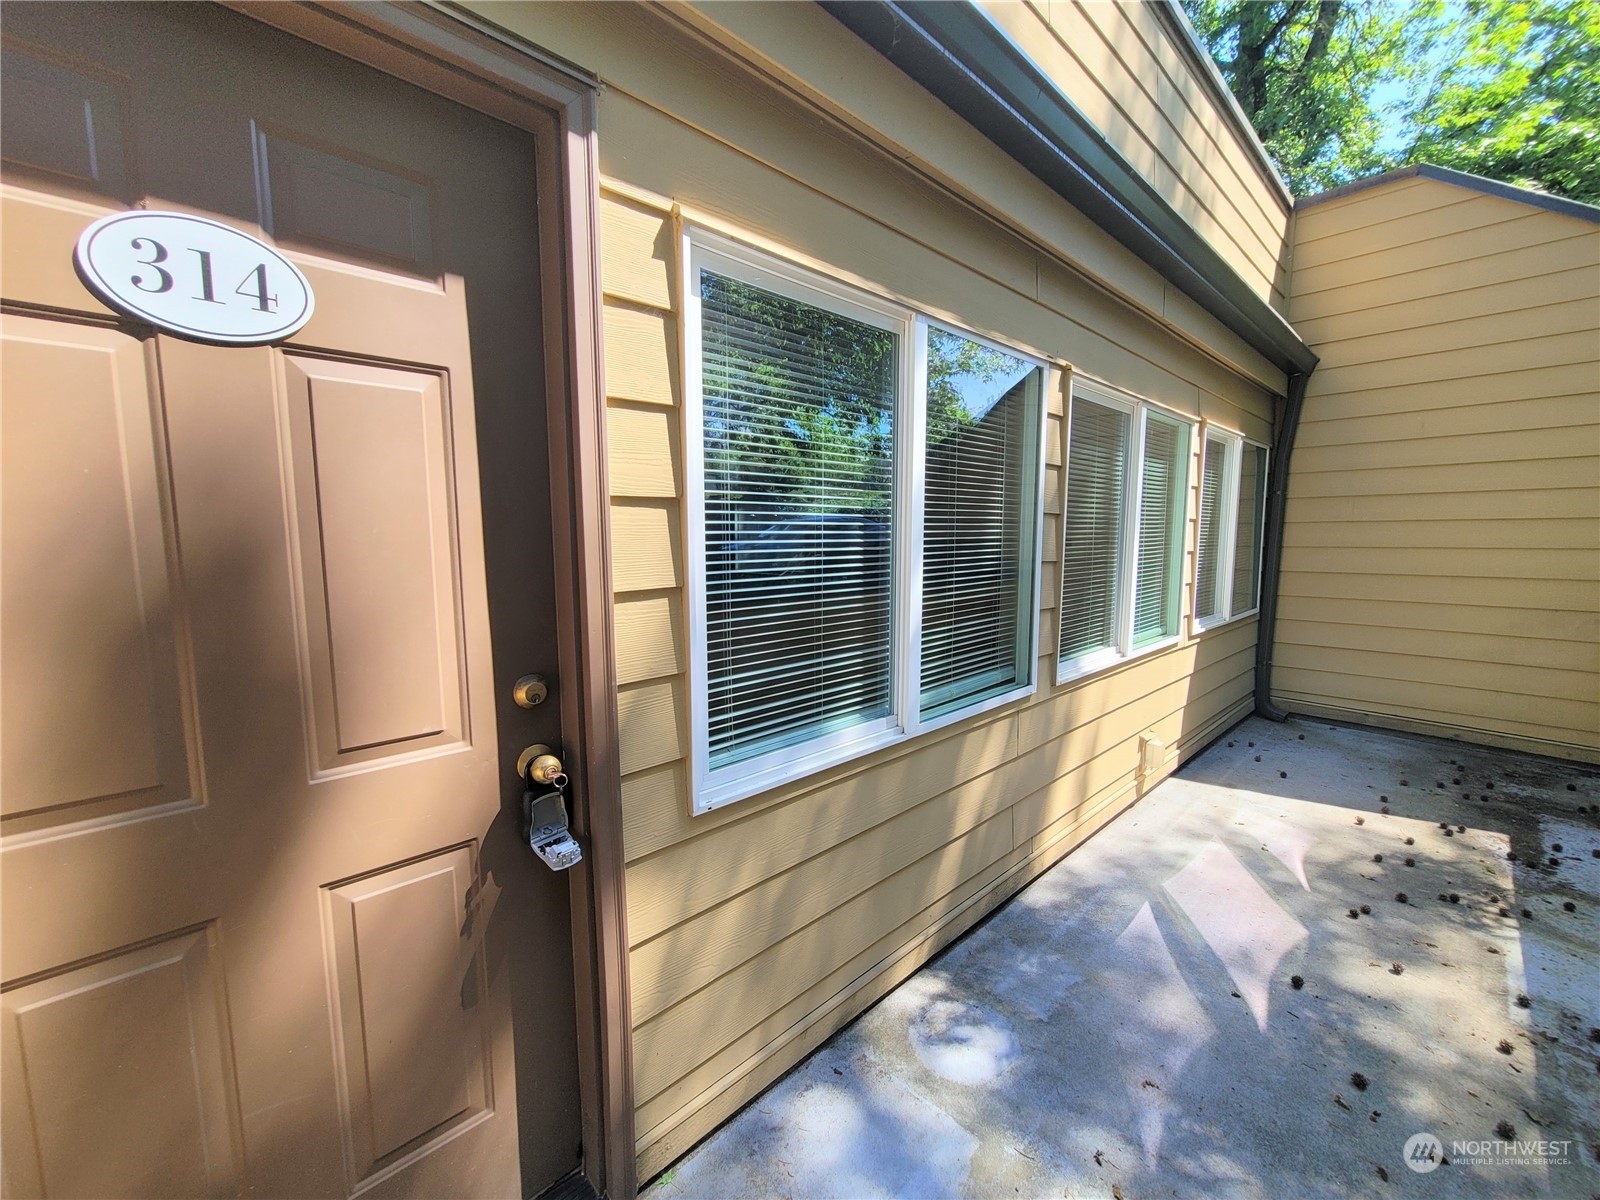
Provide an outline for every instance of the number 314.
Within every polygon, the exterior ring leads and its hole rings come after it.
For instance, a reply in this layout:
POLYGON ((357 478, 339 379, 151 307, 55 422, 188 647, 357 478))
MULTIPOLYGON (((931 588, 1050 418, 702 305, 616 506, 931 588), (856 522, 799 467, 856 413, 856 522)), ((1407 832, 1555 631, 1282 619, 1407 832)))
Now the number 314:
MULTIPOLYGON (((132 238, 131 248, 137 252, 148 252, 151 257, 136 259, 139 264, 153 268, 155 283, 147 283, 141 273, 131 276, 131 284, 143 291, 154 294, 166 293, 174 289, 174 275, 161 264, 168 262, 169 252, 164 245, 150 238, 132 238)), ((278 296, 268 294, 266 263, 259 263, 243 277, 233 293, 255 302, 253 307, 262 312, 276 311, 278 296)), ((227 302, 216 298, 211 251, 189 248, 189 252, 197 256, 200 293, 191 298, 199 301, 220 304, 227 302)))

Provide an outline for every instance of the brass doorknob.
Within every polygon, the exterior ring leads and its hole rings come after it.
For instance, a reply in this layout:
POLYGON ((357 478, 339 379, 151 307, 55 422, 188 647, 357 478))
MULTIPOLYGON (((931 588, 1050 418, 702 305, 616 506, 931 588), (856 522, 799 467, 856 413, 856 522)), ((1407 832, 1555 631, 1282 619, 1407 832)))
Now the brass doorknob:
POLYGON ((564 773, 560 759, 551 751, 550 747, 540 744, 527 746, 519 756, 517 764, 518 774, 531 782, 549 785, 556 784, 559 778, 564 778, 564 773))
POLYGON ((545 754, 536 757, 529 766, 528 775, 531 781, 544 784, 553 784, 564 774, 560 760, 553 755, 545 754))

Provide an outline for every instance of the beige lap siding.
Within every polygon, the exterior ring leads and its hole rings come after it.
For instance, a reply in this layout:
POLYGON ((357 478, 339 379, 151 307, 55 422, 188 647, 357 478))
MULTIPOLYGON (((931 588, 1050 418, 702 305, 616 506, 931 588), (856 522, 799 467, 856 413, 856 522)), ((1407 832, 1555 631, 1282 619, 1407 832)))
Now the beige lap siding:
MULTIPOLYGON (((1282 390, 1282 372, 977 131, 933 99, 815 4, 721 3, 705 7, 685 3, 652 10, 614 5, 491 5, 486 14, 599 71, 608 85, 724 144, 743 149, 757 162, 867 212, 878 211, 882 154, 916 168, 915 220, 904 225, 888 212, 890 228, 912 230, 916 239, 936 250, 959 243, 975 269, 1030 296, 1051 285, 1034 267, 1038 254, 1100 280, 1134 306, 1127 311, 1168 325, 1268 390, 1282 390), (964 232, 981 213, 1014 231, 1005 241, 975 239, 964 232), (756 75, 785 88, 776 106, 787 129, 782 141, 772 141, 775 90, 756 83, 756 75), (700 48, 709 40, 739 61, 700 48), (865 141, 877 148, 868 159, 856 152, 865 141), (675 62, 662 57, 662 46, 682 54, 675 62)), ((1092 6, 1131 60, 1142 54, 1122 27, 1128 17, 1163 63, 1163 107, 1189 116, 1170 116, 1157 144, 1184 143, 1167 200, 1189 219, 1201 222, 1206 208, 1190 192, 1205 192, 1208 204, 1246 204, 1254 214, 1244 219, 1267 246, 1286 228, 1288 208, 1207 104, 1203 91, 1142 7, 1092 6)), ((681 165, 706 196, 738 197, 746 227, 780 237, 800 214, 768 204, 757 174, 753 193, 732 177, 705 176, 711 160, 698 154, 681 165)), ((634 164, 654 157, 649 124, 626 128, 613 124, 601 132, 602 155, 634 164)), ((1144 131, 1123 121, 1106 132, 1130 158, 1148 152, 1144 131)), ((1228 260, 1262 295, 1281 271, 1237 257, 1228 260)), ((616 176, 676 198, 674 164, 660 160, 658 186, 623 171, 616 176)), ((1118 81, 1101 81, 1111 94, 1146 85, 1155 76, 1118 67, 1118 81)), ((853 269, 874 278, 870 251, 853 269)), ((1095 72, 1117 63, 1103 56, 1095 72)))
MULTIPOLYGON (((1142 734, 1153 733, 1167 749, 1145 782, 1153 782, 1250 708, 1255 620, 1243 620, 1064 687, 1054 685, 1066 370, 1057 365, 1047 378, 1046 513, 1038 695, 698 816, 691 816, 686 523, 676 206, 922 310, 1035 351, 1182 412, 1270 441, 1272 404, 1259 358, 1241 354, 1237 340, 1185 312, 1172 317, 1181 337, 1148 315, 1164 295, 1142 264, 1115 245, 1083 239, 1110 276, 1099 281, 981 209, 797 99, 793 87, 764 82, 684 29, 674 14, 591 5, 494 5, 489 16, 602 75, 599 151, 603 177, 601 234, 616 637, 640 1165, 648 1179, 968 926, 1138 797, 1142 734)), ((835 59, 865 52, 858 40, 808 6, 762 5, 737 9, 739 20, 792 22, 797 46, 836 47, 835 59)), ((1024 207, 1037 203, 1036 182, 1003 157, 982 160, 985 186, 1024 207)), ((922 92, 918 127, 946 129, 955 144, 971 134, 922 92)), ((860 86, 898 89, 882 64, 860 86)), ((1192 573, 1195 509, 1192 485, 1185 574, 1192 573)), ((839 80, 819 80, 844 104, 856 98, 839 80)))
POLYGON ((1594 223, 1437 180, 1411 176, 1309 206, 1295 216, 1291 320, 1323 359, 1310 384, 1291 475, 1274 685, 1279 701, 1293 707, 1577 758, 1600 760, 1600 228, 1594 223))
POLYGON ((1263 175, 1264 169, 1228 123, 1219 118, 1212 100, 1189 61, 1179 53, 1165 27, 1145 5, 1063 0, 1031 0, 984 5, 989 14, 1130 162, 1260 296, 1282 310, 1287 273, 1282 251, 1290 217, 1284 191, 1263 175))

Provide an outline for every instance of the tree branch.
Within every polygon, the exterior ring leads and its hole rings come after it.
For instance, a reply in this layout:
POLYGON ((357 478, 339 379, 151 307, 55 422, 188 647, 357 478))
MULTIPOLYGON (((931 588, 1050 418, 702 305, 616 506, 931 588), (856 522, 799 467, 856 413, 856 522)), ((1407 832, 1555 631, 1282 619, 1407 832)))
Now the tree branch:
POLYGON ((1319 0, 1317 13, 1312 36, 1302 63, 1302 70, 1312 67, 1324 57, 1329 49, 1337 21, 1343 5, 1343 0, 1319 0))
MULTIPOLYGON (((1263 57, 1266 52, 1304 7, 1306 0, 1291 0, 1282 17, 1272 28, 1260 44, 1263 57)), ((1340 0, 1323 0, 1323 8, 1331 1, 1337 7, 1340 0)))

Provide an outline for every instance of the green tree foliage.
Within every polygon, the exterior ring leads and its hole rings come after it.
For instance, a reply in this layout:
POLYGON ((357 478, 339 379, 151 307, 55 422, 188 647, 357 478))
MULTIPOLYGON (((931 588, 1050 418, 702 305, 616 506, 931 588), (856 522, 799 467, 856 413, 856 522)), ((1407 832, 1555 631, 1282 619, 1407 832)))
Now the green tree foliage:
POLYGON ((1407 118, 1412 140, 1404 160, 1441 165, 1594 203, 1600 203, 1600 4, 1592 0, 1470 0, 1464 5, 1425 4, 1413 24, 1426 27, 1438 71, 1407 118))
POLYGON ((1445 166, 1600 204, 1600 1, 1584 0, 1182 0, 1198 32, 1293 193, 1308 194, 1393 167, 1418 162, 1445 166), (1399 144, 1382 145, 1385 115, 1406 135, 1399 144))
POLYGON ((1372 93, 1379 82, 1401 77, 1410 69, 1407 56, 1408 12, 1397 5, 1369 0, 1184 0, 1184 8, 1292 192, 1308 195, 1386 166, 1378 144, 1382 127, 1372 93))

